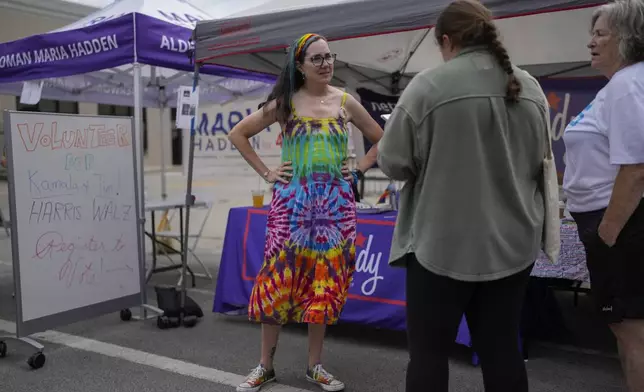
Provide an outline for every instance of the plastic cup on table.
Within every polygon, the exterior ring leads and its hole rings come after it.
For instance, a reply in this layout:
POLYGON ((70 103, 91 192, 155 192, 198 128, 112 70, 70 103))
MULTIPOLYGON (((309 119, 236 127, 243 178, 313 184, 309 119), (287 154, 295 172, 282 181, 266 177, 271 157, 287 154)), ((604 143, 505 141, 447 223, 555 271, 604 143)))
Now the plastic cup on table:
POLYGON ((253 190, 252 193, 252 204, 254 208, 262 208, 264 205, 264 191, 262 190, 253 190))

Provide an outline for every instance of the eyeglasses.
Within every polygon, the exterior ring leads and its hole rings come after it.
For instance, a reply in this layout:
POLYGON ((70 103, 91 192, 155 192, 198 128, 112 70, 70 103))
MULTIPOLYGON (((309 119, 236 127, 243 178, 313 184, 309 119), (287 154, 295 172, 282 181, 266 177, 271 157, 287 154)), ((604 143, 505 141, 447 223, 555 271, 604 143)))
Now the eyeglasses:
POLYGON ((330 65, 334 64, 337 55, 334 53, 328 53, 324 55, 319 54, 311 57, 310 58, 311 63, 316 66, 321 67, 325 61, 330 65))

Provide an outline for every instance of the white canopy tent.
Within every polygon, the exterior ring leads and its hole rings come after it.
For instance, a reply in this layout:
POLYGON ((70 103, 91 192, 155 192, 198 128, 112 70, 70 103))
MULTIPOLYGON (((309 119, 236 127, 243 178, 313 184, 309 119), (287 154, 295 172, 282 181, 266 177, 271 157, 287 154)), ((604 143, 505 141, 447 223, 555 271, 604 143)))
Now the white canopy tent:
MULTIPOLYGON (((141 36, 153 36, 148 40, 135 43, 134 51, 139 55, 137 59, 141 73, 142 93, 142 104, 147 107, 176 106, 175 95, 169 94, 164 100, 159 97, 159 87, 171 88, 174 93, 179 85, 192 85, 192 68, 188 53, 191 47, 189 30, 193 29, 196 21, 212 18, 211 13, 207 13, 185 0, 119 0, 77 21, 49 33, 16 41, 27 46, 32 45, 31 39, 45 38, 58 33, 84 29, 123 17, 138 15, 154 19, 153 31, 141 36), (183 53, 180 63, 172 64, 177 59, 170 56, 178 52, 183 53), (168 66, 147 65, 158 61, 168 66), (151 51, 156 52, 156 56, 147 54, 151 51)), ((8 77, 0 79, 0 94, 20 94, 23 80, 40 79, 44 80, 43 98, 98 103, 127 105, 133 103, 133 64, 101 69, 101 63, 88 66, 100 70, 75 73, 76 69, 71 70, 71 75, 59 76, 56 69, 55 77, 39 78, 43 74, 36 72, 31 74, 16 72, 8 77)), ((223 103, 241 96, 260 97, 270 88, 270 78, 230 69, 214 68, 203 72, 201 95, 202 103, 223 103)), ((220 17, 230 13, 215 4, 210 6, 213 15, 220 17)), ((244 8, 239 6, 230 12, 244 8)), ((256 1, 248 6, 260 4, 256 1)), ((77 67, 79 71, 83 71, 83 67, 77 67)))
MULTIPOLYGON (((432 27, 439 13, 451 1, 447 0, 315 0, 273 0, 261 6, 242 11, 223 19, 198 22, 195 29, 196 57, 198 63, 229 65, 252 71, 279 73, 283 61, 285 48, 297 37, 308 32, 320 33, 330 39, 332 51, 337 53, 335 84, 353 87, 366 87, 384 93, 398 93, 418 71, 439 65, 443 60, 434 41, 432 27)), ((591 15, 595 7, 606 1, 590 0, 497 0, 484 2, 493 12, 504 43, 513 62, 538 77, 557 75, 562 76, 584 76, 595 75, 588 67, 589 54, 586 46, 591 15)))
MULTIPOLYGON (((176 91, 182 85, 192 85, 192 67, 189 56, 192 46, 190 35, 195 23, 212 17, 186 0, 119 0, 75 22, 49 33, 0 45, 0 71, 0 87, 0 94, 20 95, 24 80, 43 80, 42 98, 72 101, 135 106, 136 137, 141 147, 141 107, 161 108, 161 131, 168 127, 163 121, 165 107, 176 107, 176 91), (105 43, 113 51, 78 53, 78 42, 87 44, 91 42, 105 43), (76 58, 67 64, 64 56, 76 58), (43 56, 51 51, 52 56, 43 56)), ((242 97, 250 99, 266 96, 272 87, 273 77, 217 66, 202 70, 200 104, 222 104, 242 97)), ((165 145, 161 137, 161 176, 162 198, 166 196, 165 169, 165 145)), ((137 160, 142 184, 143 161, 141 148, 137 160)), ((219 16, 226 15, 226 10, 211 5, 212 12, 219 16)), ((255 2, 248 6, 260 4, 255 2)))
MULTIPOLYGON (((282 68, 288 46, 296 39, 306 33, 317 33, 326 37, 337 57, 334 69, 334 84, 353 90, 362 87, 383 94, 398 95, 418 72, 436 67, 443 62, 434 38, 433 26, 441 12, 453 0, 271 0, 263 5, 245 10, 225 18, 197 22, 193 37, 195 44, 195 85, 199 84, 198 75, 205 66, 214 64, 230 66, 251 71, 278 74, 282 68)), ((536 77, 561 76, 590 76, 595 74, 589 67, 588 43, 591 17, 596 7, 606 2, 601 0, 481 0, 493 13, 503 42, 513 63, 525 69, 536 77)), ((189 152, 191 162, 195 146, 189 152)), ((188 181, 192 175, 189 162, 188 181)), ((188 182, 188 197, 191 190, 188 182)))
MULTIPOLYGON (((194 34, 194 88, 198 87, 200 71, 206 66, 214 64, 232 66, 241 69, 278 74, 281 70, 286 48, 299 36, 311 32, 323 35, 331 42, 332 50, 338 54, 334 77, 335 83, 348 88, 366 87, 395 94, 400 92, 414 75, 424 69, 436 67, 442 60, 432 37, 432 27, 441 12, 451 0, 279 0, 272 0, 260 6, 237 13, 227 18, 197 22, 194 34)), ((605 1, 594 0, 481 0, 497 18, 501 37, 514 63, 525 68, 535 76, 572 75, 587 72, 588 56, 586 46, 592 9, 605 1)), ((192 184, 195 128, 191 132, 188 164, 187 201, 192 198, 192 184)), ((190 222, 190 206, 186 210, 186 222, 190 222)))

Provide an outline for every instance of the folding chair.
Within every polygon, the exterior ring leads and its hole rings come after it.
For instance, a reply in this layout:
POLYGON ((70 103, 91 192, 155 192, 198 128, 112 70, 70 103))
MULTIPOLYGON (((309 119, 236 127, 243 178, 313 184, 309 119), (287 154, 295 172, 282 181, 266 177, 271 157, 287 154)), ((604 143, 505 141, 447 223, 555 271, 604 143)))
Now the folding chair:
MULTIPOLYGON (((214 282, 214 279, 210 271, 195 253, 198 244, 209 218, 213 208, 213 202, 207 202, 205 207, 193 207, 192 209, 198 210, 199 209, 207 209, 205 216, 197 233, 191 233, 189 227, 187 235, 189 240, 194 238, 194 241, 191 246, 184 250, 196 260, 201 266, 204 271, 203 275, 195 272, 195 276, 207 278, 214 282)), ((161 238, 171 238, 180 241, 181 239, 181 235, 180 231, 162 231, 155 234, 161 238)), ((182 277, 180 277, 177 284, 179 287, 182 283, 182 277)), ((161 251, 169 258, 162 246, 161 251)))

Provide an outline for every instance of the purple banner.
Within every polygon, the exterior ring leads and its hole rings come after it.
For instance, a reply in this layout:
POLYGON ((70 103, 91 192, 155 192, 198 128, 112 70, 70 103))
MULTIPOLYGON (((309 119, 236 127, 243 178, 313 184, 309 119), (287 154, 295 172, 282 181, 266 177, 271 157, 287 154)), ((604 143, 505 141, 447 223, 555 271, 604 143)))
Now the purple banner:
MULTIPOLYGON (((136 14, 137 42, 137 53, 138 61, 144 64, 190 72, 194 70, 194 66, 190 60, 189 54, 194 45, 190 41, 193 31, 190 29, 141 14, 136 14)), ((226 77, 253 80, 269 83, 274 83, 277 77, 273 75, 258 73, 253 73, 245 70, 213 65, 208 65, 200 68, 201 73, 226 77)))
POLYGON ((385 121, 381 116, 384 114, 391 114, 397 103, 399 97, 395 96, 383 95, 364 88, 358 88, 356 91, 360 97, 361 103, 370 114, 374 120, 380 124, 384 129, 385 121))
MULTIPOLYGON (((385 123, 386 121, 380 117, 384 114, 390 114, 393 110, 398 100, 398 96, 393 96, 383 95, 364 88, 358 88, 356 91, 360 97, 361 103, 377 123, 384 129, 385 123)), ((372 144, 366 137, 363 137, 365 153, 371 148, 372 144)), ((373 167, 378 167, 375 163, 373 167)))
POLYGON ((80 29, 46 34, 26 38, 11 42, 0 44, 0 83, 4 83, 76 75, 132 63, 134 58, 134 38, 133 19, 130 15, 80 29))
MULTIPOLYGON (((340 318, 341 322, 355 323, 393 330, 404 330, 406 326, 405 269, 389 267, 388 260, 396 213, 387 214, 369 215, 359 214, 356 243, 356 269, 348 300, 340 318)), ((266 231, 267 209, 233 208, 229 213, 226 233, 216 288, 213 311, 221 313, 237 313, 246 314, 249 300, 255 277, 262 266, 266 231)), ((456 342, 470 346, 470 339, 466 323, 463 318, 456 342)))
POLYGON ((555 158, 557 170, 560 177, 562 176, 565 168, 564 159, 565 149, 565 145, 562 137, 565 129, 569 122, 581 112, 595 97, 599 90, 605 86, 607 80, 603 78, 575 78, 565 79, 543 79, 539 81, 547 97, 550 107, 553 154, 555 158))

